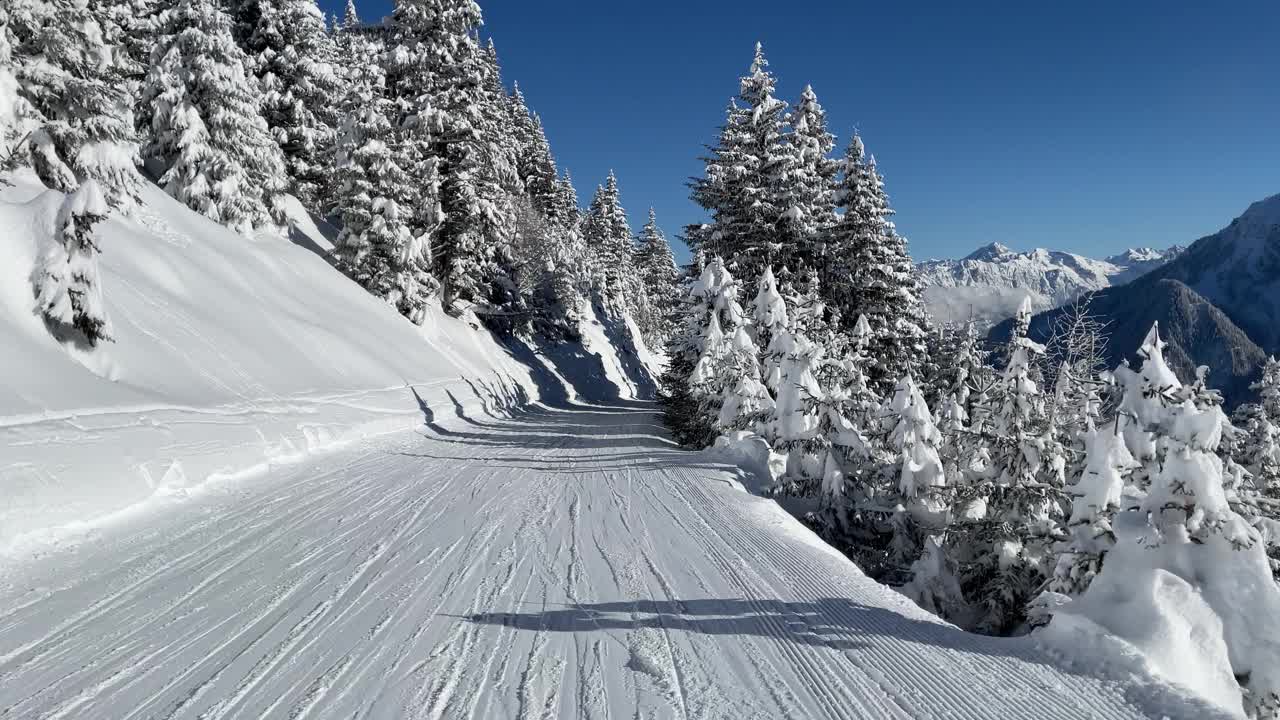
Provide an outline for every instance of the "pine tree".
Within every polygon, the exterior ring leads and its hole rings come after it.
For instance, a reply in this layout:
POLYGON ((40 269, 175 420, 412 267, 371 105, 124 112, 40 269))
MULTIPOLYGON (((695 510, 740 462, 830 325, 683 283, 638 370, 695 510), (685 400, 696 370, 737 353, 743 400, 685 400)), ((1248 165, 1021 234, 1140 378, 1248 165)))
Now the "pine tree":
POLYGON ((715 371, 718 354, 723 348, 726 337, 736 336, 738 328, 745 323, 745 315, 737 300, 738 284, 721 259, 715 256, 691 285, 684 303, 681 326, 668 345, 668 365, 662 376, 664 416, 676 439, 686 446, 705 447, 715 438, 727 378, 715 371))
POLYGON ((865 350, 870 340, 870 328, 864 317, 855 323, 847 354, 830 356, 818 370, 817 378, 824 391, 820 409, 819 427, 827 441, 827 454, 824 461, 819 511, 809 518, 821 534, 838 547, 851 551, 852 546, 873 544, 867 538, 863 511, 879 492, 877 485, 881 471, 888 461, 883 455, 877 416, 881 401, 867 385, 863 369, 866 362, 865 350))
POLYGON ((869 376, 873 384, 882 387, 905 374, 916 365, 925 348, 925 316, 919 284, 904 240, 896 231, 890 219, 893 213, 873 158, 867 158, 861 139, 855 135, 846 153, 836 195, 837 205, 845 212, 828 233, 826 253, 832 259, 830 273, 839 280, 827 291, 836 310, 848 323, 865 314, 873 332, 873 343, 869 350, 870 361, 869 376))
POLYGON ((657 223, 654 209, 650 207, 648 220, 642 229, 634 256, 634 263, 639 281, 648 301, 646 314, 635 318, 648 346, 655 348, 664 346, 673 329, 672 324, 679 298, 680 286, 679 272, 671 248, 657 223))
MULTIPOLYGON (((1259 394, 1259 402, 1242 405, 1237 411, 1235 424, 1240 430, 1238 457, 1250 476, 1251 500, 1256 507, 1256 514, 1267 521, 1266 525, 1273 528, 1279 527, 1275 523, 1280 522, 1280 361, 1268 357, 1261 378, 1250 387, 1259 394)), ((1273 574, 1280 581, 1280 533, 1273 531, 1266 533, 1273 574)))
POLYGON ((480 8, 470 0, 398 0, 390 20, 387 86, 398 110, 394 125, 403 132, 408 153, 415 161, 406 169, 415 188, 425 187, 408 218, 413 236, 425 239, 435 274, 441 285, 443 307, 450 312, 462 312, 461 303, 489 303, 493 289, 504 287, 502 256, 511 224, 507 209, 494 202, 504 195, 500 173, 505 169, 489 163, 499 152, 492 146, 497 130, 487 127, 486 102, 500 102, 486 93, 484 61, 475 32, 482 22, 480 8), (443 222, 438 222, 437 210, 443 211, 443 222), (429 192, 438 183, 438 194, 429 192))
POLYGON ((1068 492, 1072 497, 1072 510, 1068 523, 1070 539, 1061 546, 1050 587, 1050 591, 1073 597, 1081 595, 1101 569, 1104 558, 1116 541, 1111 522, 1119 506, 1128 475, 1135 464, 1115 423, 1109 423, 1101 429, 1095 429, 1090 421, 1083 433, 1086 461, 1068 492))
POLYGON ((578 203, 578 197, 570 173, 566 170, 564 174, 556 183, 548 216, 564 228, 570 230, 578 230, 581 222, 581 213, 578 203))
POLYGON ((132 67, 120 42, 119 29, 101 7, 74 0, 55 0, 45 3, 8 6, 0 11, 0 60, 13 69, 0 72, 0 144, 5 145, 5 164, 30 164, 43 184, 66 195, 54 219, 54 242, 44 254, 33 278, 37 307, 52 330, 61 337, 72 337, 91 346, 109 337, 110 328, 102 298, 97 257, 99 251, 95 229, 112 208, 133 203, 139 179, 134 166, 137 153, 128 83, 132 67))
POLYGON ((410 179, 404 168, 406 159, 388 118, 389 103, 382 95, 380 74, 376 65, 370 65, 368 72, 376 77, 362 85, 369 94, 352 107, 340 131, 336 152, 337 210, 342 229, 334 246, 341 267, 370 292, 386 301, 412 321, 419 323, 425 318, 426 306, 436 287, 421 237, 415 237, 408 226, 405 209, 412 205, 410 179))
POLYGON ((635 307, 640 304, 639 294, 644 292, 633 269, 632 238, 628 219, 621 205, 616 177, 611 170, 604 186, 598 186, 583 224, 583 233, 588 246, 593 252, 593 288, 607 308, 615 312, 635 307))
POLYGON ((826 232, 835 222, 835 185, 840 165, 829 156, 835 147, 835 138, 827 130, 826 116, 811 87, 806 86, 798 103, 787 120, 792 130, 787 137, 787 148, 792 156, 787 164, 789 172, 784 187, 781 203, 783 208, 779 223, 779 241, 785 248, 785 264, 794 272, 801 273, 811 269, 818 270, 824 287, 847 280, 830 272, 835 266, 825 247, 826 232))
POLYGON ((752 303, 752 327, 757 345, 764 350, 761 365, 765 384, 775 396, 778 392, 781 379, 781 363, 785 353, 780 339, 775 345, 775 340, 788 330, 791 324, 786 303, 778 287, 774 277, 772 267, 766 267, 758 282, 757 293, 752 303))
POLYGON ((563 224, 566 218, 560 217, 560 208, 557 204, 558 173, 541 120, 527 105, 522 92, 517 82, 510 96, 510 110, 514 125, 513 135, 519 147, 518 162, 518 172, 526 194, 531 198, 535 207, 554 223, 563 224))
POLYGON ((1027 311, 1015 321, 1014 335, 1006 350, 1007 364, 993 393, 990 426, 984 430, 991 457, 954 498, 953 515, 957 520, 948 536, 947 549, 959 569, 966 600, 978 612, 973 622, 980 631, 1004 635, 1019 630, 1027 619, 1027 608, 1055 567, 1054 545, 1063 538, 1060 527, 1065 501, 1060 477, 1062 466, 1049 460, 1056 453, 1047 442, 1048 427, 1043 394, 1034 378, 1039 376, 1033 362, 1045 349, 1025 337, 1030 317, 1027 311))
POLYGON ((243 233, 272 222, 274 202, 283 189, 285 175, 282 156, 258 110, 257 93, 243 71, 246 58, 232 38, 230 19, 210 0, 181 0, 161 15, 157 40, 143 92, 143 106, 150 110, 146 121, 151 137, 144 154, 158 162, 163 170, 159 181, 166 191, 194 210, 243 233))
POLYGON ((314 0, 231 0, 234 36, 247 57, 246 70, 256 81, 263 116, 284 157, 291 190, 307 207, 317 208, 324 184, 338 118, 331 108, 339 90, 339 79, 329 61, 334 55, 331 39, 325 29, 323 17, 314 0))
POLYGON ((761 45, 757 43, 755 55, 749 74, 741 79, 738 102, 731 101, 718 143, 705 159, 705 175, 692 182, 692 199, 711 214, 712 223, 687 231, 687 240, 710 255, 719 255, 739 271, 742 280, 751 288, 767 266, 784 266, 789 260, 788 251, 779 238, 778 227, 783 211, 783 194, 792 156, 786 145, 786 104, 774 96, 776 82, 768 67, 761 45))

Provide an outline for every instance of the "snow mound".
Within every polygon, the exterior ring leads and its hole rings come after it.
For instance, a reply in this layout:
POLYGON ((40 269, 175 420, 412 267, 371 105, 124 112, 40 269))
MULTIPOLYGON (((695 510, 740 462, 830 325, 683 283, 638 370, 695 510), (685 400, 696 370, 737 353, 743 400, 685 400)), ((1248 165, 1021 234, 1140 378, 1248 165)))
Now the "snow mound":
POLYGON ((335 271, 320 255, 328 242, 313 223, 298 222, 292 242, 281 236, 243 237, 191 212, 153 186, 144 187, 141 204, 130 217, 112 217, 101 225, 101 274, 114 340, 91 351, 53 340, 34 310, 30 274, 52 236, 51 222, 62 197, 21 176, 0 195, 0 303, 0 477, 0 548, 21 536, 110 514, 154 497, 179 495, 214 479, 242 475, 373 434, 417 426, 440 411, 512 406, 539 395, 529 371, 487 332, 437 312, 418 328, 335 271))

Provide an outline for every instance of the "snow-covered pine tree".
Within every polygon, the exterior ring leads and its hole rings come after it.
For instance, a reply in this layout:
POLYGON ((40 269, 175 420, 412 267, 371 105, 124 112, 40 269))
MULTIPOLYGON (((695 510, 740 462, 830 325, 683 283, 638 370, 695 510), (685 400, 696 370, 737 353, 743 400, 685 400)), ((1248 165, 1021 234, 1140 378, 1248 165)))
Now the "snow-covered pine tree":
POLYGON ((1280 581, 1280 362, 1271 356, 1265 363, 1261 378, 1250 387, 1259 394, 1259 402, 1246 404, 1237 409, 1235 424, 1241 430, 1237 453, 1239 461, 1249 473, 1258 517, 1254 522, 1263 528, 1274 576, 1280 581))
POLYGON ((344 30, 353 30, 361 26, 362 23, 357 9, 354 0, 347 0, 339 27, 344 30))
POLYGON ((406 210, 413 204, 411 180, 403 167, 409 162, 387 116, 392 107, 384 96, 380 66, 372 63, 364 66, 364 73, 348 73, 350 100, 337 142, 335 159, 334 186, 338 202, 336 212, 342 228, 335 243, 335 253, 343 270, 373 294, 385 300, 413 322, 421 323, 436 286, 421 236, 415 236, 408 225, 406 210))
POLYGON ((664 346, 673 329, 672 324, 680 293, 680 274, 671 249, 664 234, 657 224, 655 211, 651 206, 647 222, 641 231, 634 257, 634 262, 638 276, 648 301, 646 314, 635 318, 647 345, 656 348, 664 346))
POLYGON ((897 453, 900 462, 896 477, 898 502, 908 515, 909 522, 895 522, 895 536, 891 542, 887 562, 905 571, 919 557, 921 537, 916 533, 938 534, 945 529, 945 505, 941 493, 948 483, 938 450, 943 438, 934 424, 930 410, 913 378, 909 374, 899 382, 892 397, 887 400, 883 420, 889 428, 887 440, 889 448, 897 453))
POLYGON ((143 91, 143 106, 149 114, 144 119, 150 134, 144 155, 158 164, 161 184, 166 191, 196 211, 243 233, 273 222, 276 198, 285 188, 284 160, 260 113, 256 90, 244 71, 246 58, 232 37, 230 18, 211 0, 180 0, 160 15, 157 37, 143 91))
POLYGON ((826 115, 810 85, 806 86, 794 110, 787 119, 792 131, 786 136, 787 148, 792 156, 786 167, 788 174, 784 183, 780 200, 781 214, 778 225, 780 243, 784 249, 780 261, 793 272, 802 273, 810 269, 818 270, 823 286, 848 280, 832 273, 833 265, 825 247, 826 231, 835 221, 835 184, 840 164, 830 156, 835 146, 835 137, 827 131, 826 115))
POLYGON ((826 292, 834 307, 848 324, 865 314, 873 332, 868 377, 875 386, 884 387, 910 372, 924 351, 926 318, 919 283, 904 239, 897 233, 891 220, 893 213, 874 159, 867 157, 861 138, 854 135, 841 166, 842 176, 837 186, 836 201, 843 214, 827 234, 826 251, 831 260, 829 271, 837 280, 826 292))
POLYGON ((772 491, 776 494, 813 495, 822 477, 826 455, 826 437, 821 434, 819 406, 825 395, 817 380, 816 373, 824 358, 824 347, 813 342, 793 325, 792 329, 775 334, 770 346, 770 352, 780 355, 776 403, 768 422, 766 436, 771 439, 775 450, 787 457, 784 475, 778 478, 772 491))
POLYGON ((745 315, 737 300, 738 284, 719 257, 714 257, 691 284, 684 302, 680 327, 668 344, 668 363, 662 378, 664 417, 677 441, 685 445, 704 448, 714 440, 725 388, 718 383, 723 379, 711 372, 713 365, 708 363, 699 368, 709 346, 720 346, 725 342, 726 332, 736 335, 737 330, 745 321, 745 315))
POLYGON ((1129 452, 1116 422, 1109 422, 1098 430, 1090 420, 1082 433, 1082 442, 1085 449, 1085 462, 1067 492, 1072 498, 1072 510, 1068 522, 1069 540, 1061 544, 1049 590, 1070 597, 1080 596, 1101 569, 1104 557, 1116 541, 1111 522, 1120 505, 1122 495, 1135 462, 1129 452))
POLYGON ((593 290, 608 311, 619 312, 641 306, 644 289, 633 270, 633 242, 629 222, 621 204, 616 176, 610 171, 605 184, 598 186, 583 223, 583 235, 593 254, 593 290))
POLYGON ((764 382, 773 394, 777 394, 781 377, 781 363, 785 353, 781 347, 782 341, 775 345, 775 340, 790 328, 790 320, 786 302, 780 292, 771 267, 766 267, 757 284, 757 292, 751 306, 752 328, 757 345, 763 350, 761 361, 764 382))
POLYGON ((256 80, 263 117, 283 154, 291 190, 307 208, 318 210, 329 166, 338 118, 333 100, 339 94, 340 80, 330 61, 335 55, 332 39, 324 27, 324 18, 314 0, 230 0, 234 37, 246 55, 246 70, 256 80))
POLYGON ((877 413, 882 401, 867 385, 863 370, 866 360, 865 349, 870 339, 870 328, 864 317, 854 324, 846 354, 829 356, 818 369, 817 379, 824 392, 819 404, 819 431, 827 440, 818 512, 807 518, 828 541, 856 556, 856 547, 875 545, 873 528, 869 527, 862 510, 881 493, 877 484, 889 459, 885 457, 877 413))
POLYGON ((958 492, 953 513, 957 519, 948 539, 948 551, 959 567, 966 599, 975 610, 974 627, 986 633, 1007 634, 1020 630, 1027 618, 1027 607, 1054 569, 1053 545, 1063 538, 1060 528, 1065 503, 1060 478, 1062 468, 1052 444, 1046 442, 1048 427, 1043 395, 1035 379, 1034 359, 1044 354, 1044 348, 1025 337, 1030 310, 1015 323, 1015 334, 1008 345, 1006 366, 995 389, 991 428, 987 442, 992 458, 981 474, 972 472, 971 484, 958 492))
POLYGON ((434 251, 428 253, 441 286, 443 307, 450 312, 463 312, 465 304, 489 303, 492 289, 505 287, 501 256, 512 224, 505 208, 495 204, 503 195, 501 174, 507 169, 492 161, 502 154, 492 139, 502 130, 488 127, 486 103, 506 101, 488 97, 483 56, 476 34, 482 22, 480 7, 471 0, 398 0, 389 21, 389 50, 386 63, 388 91, 398 106, 394 125, 403 132, 413 163, 407 169, 418 198, 410 218, 411 231, 434 251), (443 221, 437 225, 437 208, 443 212, 443 221), (438 178, 438 195, 429 191, 438 178))
POLYGON ((1219 395, 1204 385, 1207 368, 1199 367, 1194 384, 1183 385, 1165 362, 1158 326, 1153 326, 1142 346, 1143 367, 1137 372, 1124 368, 1118 373, 1126 392, 1119 408, 1125 439, 1141 467, 1134 474, 1144 484, 1127 488, 1125 494, 1133 511, 1118 514, 1114 522, 1118 542, 1091 587, 1126 582, 1134 572, 1155 568, 1171 572, 1185 581, 1223 618, 1222 632, 1231 660, 1233 673, 1241 680, 1247 716, 1275 718, 1280 711, 1280 678, 1267 652, 1256 643, 1266 621, 1258 616, 1256 608, 1280 608, 1280 591, 1274 582, 1259 531, 1231 507, 1220 446, 1230 427, 1221 409, 1219 395))
POLYGON ((531 199, 535 207, 554 223, 563 225, 565 218, 561 218, 557 201, 557 190, 558 172, 541 119, 531 111, 517 82, 510 96, 511 112, 514 124, 514 135, 519 147, 518 170, 525 192, 531 199))
POLYGON ((578 196, 572 180, 571 174, 566 170, 563 175, 556 183, 549 216, 566 229, 579 230, 581 221, 581 213, 578 203, 578 196))
POLYGON ((720 335, 714 342, 709 331, 703 357, 695 368, 693 377, 698 382, 708 385, 706 400, 709 412, 715 405, 720 406, 714 428, 721 433, 733 430, 753 428, 768 417, 775 407, 774 401, 760 379, 757 348, 746 328, 745 317, 729 336, 720 332, 718 319, 713 315, 714 331, 720 335), (718 397, 710 393, 717 387, 721 389, 718 397))
POLYGON ((11 170, 17 159, 17 147, 20 142, 25 142, 25 131, 24 126, 31 109, 21 96, 14 66, 13 48, 16 42, 13 36, 12 25, 9 8, 0 8, 0 183, 5 182, 2 174, 11 170))
POLYGON ((776 81, 770 72, 761 45, 757 43, 755 55, 748 75, 741 78, 738 102, 731 102, 717 143, 704 159, 705 175, 692 181, 692 199, 711 214, 712 223, 687 230, 686 238, 709 255, 720 255, 738 271, 747 287, 753 287, 767 265, 781 267, 788 259, 778 234, 778 225, 783 209, 782 198, 792 156, 786 144, 786 103, 774 96, 776 81))
POLYGON ((54 240, 42 255, 33 280, 37 307, 55 334, 93 345, 110 335, 98 272, 96 226, 114 206, 131 204, 140 181, 134 165, 137 155, 128 80, 131 66, 118 38, 118 30, 98 7, 75 0, 52 0, 42 3, 19 3, 0 10, 0 54, 12 70, 0 74, 0 140, 6 146, 4 164, 29 164, 46 187, 66 194, 54 220, 54 240))

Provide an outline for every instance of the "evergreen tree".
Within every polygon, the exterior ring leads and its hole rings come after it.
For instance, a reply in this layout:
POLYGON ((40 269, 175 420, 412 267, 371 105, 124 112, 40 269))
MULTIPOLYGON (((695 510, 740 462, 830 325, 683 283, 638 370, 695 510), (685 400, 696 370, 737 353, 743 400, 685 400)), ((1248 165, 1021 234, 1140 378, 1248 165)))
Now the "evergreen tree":
POLYGON ((578 230, 581 222, 581 212, 578 205, 578 197, 570 174, 567 170, 561 179, 556 182, 548 217, 565 229, 578 230))
POLYGON ((354 0, 347 0, 341 25, 341 28, 345 30, 352 30, 359 27, 361 23, 354 0))
POLYGON ((781 362, 785 353, 782 347, 784 341, 778 340, 790 326, 790 319, 786 303, 780 292, 774 277, 772 267, 766 267, 758 283, 758 291, 752 303, 752 328, 758 346, 764 349, 762 360, 762 370, 765 383, 775 396, 778 392, 781 379, 781 362))
POLYGON ((317 208, 324 184, 338 118, 332 110, 334 97, 339 94, 339 79, 329 61, 335 53, 321 13, 314 0, 231 0, 234 36, 246 56, 246 70, 256 81, 263 116, 284 157, 291 190, 308 208, 317 208))
POLYGON ((650 207, 648 220, 642 229, 634 259, 638 279, 648 301, 646 314, 635 318, 647 345, 654 348, 662 347, 671 333, 673 320, 679 298, 680 288, 679 270, 670 247, 662 231, 657 225, 655 211, 650 207))
POLYGON ((713 222, 705 226, 690 229, 686 237, 709 255, 719 255, 739 271, 744 282, 752 287, 766 266, 782 266, 790 261, 789 251, 780 240, 778 226, 784 209, 783 196, 792 156, 786 145, 786 104, 774 96, 776 82, 768 67, 761 45, 757 43, 755 55, 749 74, 741 79, 738 102, 731 101, 718 143, 705 159, 705 174, 691 183, 693 200, 710 213, 713 222))
POLYGON ((245 57, 232 38, 230 19, 210 0, 180 0, 160 16, 157 45, 152 49, 151 64, 143 91, 143 105, 149 112, 150 141, 144 151, 162 167, 160 182, 166 191, 194 210, 243 233, 273 221, 274 200, 284 189, 284 161, 258 110, 257 92, 244 73, 245 57))
POLYGON ((134 165, 137 154, 128 84, 131 68, 126 52, 119 45, 119 29, 101 7, 74 0, 52 0, 42 3, 14 4, 0 10, 0 59, 6 67, 0 74, 0 139, 6 165, 29 164, 46 188, 66 194, 53 222, 55 240, 40 259, 33 280, 37 306, 49 327, 60 337, 72 337, 91 346, 110 336, 98 271, 96 228, 112 208, 132 203, 139 181, 134 165))
POLYGON ((727 378, 716 372, 716 359, 723 348, 726 332, 736 337, 738 328, 745 323, 745 316, 737 300, 738 284, 721 259, 715 256, 691 284, 684 304, 681 327, 668 344, 668 365, 662 376, 664 416, 676 439, 684 445, 704 448, 715 439, 727 378))
POLYGON ((770 348, 781 356, 776 404, 769 422, 768 433, 776 450, 787 457, 785 474, 778 479, 773 491, 778 494, 809 495, 814 490, 824 468, 818 464, 826 459, 818 406, 824 396, 823 388, 818 385, 816 373, 823 358, 823 347, 810 341, 798 328, 776 334, 770 348))
POLYGON ((540 118, 530 110, 517 83, 510 97, 510 110, 513 120, 513 135, 519 147, 518 160, 518 172, 525 191, 539 211, 551 221, 563 225, 567 218, 561 217, 561 207, 557 204, 558 180, 558 171, 540 118))
POLYGON ((978 629, 992 634, 1008 634, 1021 628, 1027 619, 1027 607, 1054 569, 1054 544, 1063 539, 1060 529, 1064 501, 1060 479, 1051 482, 1050 476, 1061 473, 1061 464, 1050 461, 1051 449, 1046 441, 1048 431, 1043 394, 1035 380, 1034 358, 1044 354, 1044 348, 1025 337, 1029 315, 1015 321, 1014 336, 1007 348, 1007 364, 994 393, 990 428, 984 430, 991 457, 956 496, 952 515, 957 519, 948 538, 947 549, 960 571, 960 579, 967 602, 978 612, 973 622, 978 629))
POLYGON ((783 209, 779 222, 779 242, 785 247, 786 266, 798 273, 813 269, 817 270, 824 287, 848 280, 830 272, 835 266, 825 247, 826 232, 835 222, 835 200, 834 193, 839 164, 830 157, 835 145, 835 138, 827 130, 826 116, 811 87, 806 86, 798 103, 788 119, 791 131, 787 137, 787 146, 792 156, 787 165, 789 171, 781 201, 783 209))
POLYGON ((1256 507, 1256 515, 1266 521, 1259 524, 1273 529, 1266 535, 1273 574, 1280 581, 1280 524, 1280 487, 1280 361, 1268 357, 1261 378, 1250 387, 1259 394, 1259 402, 1242 405, 1237 411, 1236 426, 1241 429, 1238 456, 1250 478, 1252 502, 1256 507))
POLYGON ((925 316, 919 284, 904 239, 898 235, 890 218, 893 213, 873 158, 867 158, 861 139, 855 135, 846 153, 836 194, 837 205, 845 212, 830 230, 826 244, 832 275, 842 279, 828 289, 833 305, 847 323, 865 314, 873 332, 868 375, 873 384, 882 387, 905 374, 918 363, 925 349, 925 316))
POLYGON ((487 303, 494 288, 504 286, 502 263, 503 244, 509 242, 510 216, 494 200, 503 196, 501 172, 505 169, 489 162, 500 153, 492 145, 499 130, 487 126, 486 103, 500 101, 486 96, 484 60, 475 32, 482 22, 480 8, 471 0, 398 0, 390 20, 390 46, 387 63, 387 86, 398 110, 394 125, 402 131, 412 163, 406 168, 414 188, 424 188, 409 215, 410 231, 434 251, 428 253, 441 286, 443 307, 453 313, 464 309, 459 303, 487 303), (438 210, 443 212, 443 222, 439 222, 438 210), (429 192, 438 183, 438 193, 429 192))
POLYGON ((1104 557, 1116 541, 1111 522, 1119 506, 1128 475, 1134 464, 1116 424, 1110 423, 1101 429, 1094 429, 1091 421, 1082 434, 1086 460, 1081 471, 1068 491, 1072 498, 1072 511, 1068 522, 1070 537, 1061 547, 1049 589, 1053 592, 1072 597, 1081 595, 1101 569, 1104 557))
POLYGON ((342 228, 334 245, 340 267, 369 291, 385 300, 412 321, 420 323, 425 317, 427 304, 435 288, 434 278, 430 275, 429 258, 421 236, 415 237, 408 224, 405 209, 412 205, 410 179, 404 168, 407 159, 387 116, 390 104, 382 94, 381 74, 377 65, 367 65, 367 74, 353 85, 367 94, 351 106, 339 134, 335 171, 338 202, 337 211, 342 228))
POLYGON ((625 211, 621 205, 616 177, 611 170, 604 186, 598 186, 583 224, 583 234, 593 254, 593 275, 592 286, 607 308, 617 311, 634 307, 640 303, 639 295, 645 290, 639 283, 633 268, 631 231, 625 211))

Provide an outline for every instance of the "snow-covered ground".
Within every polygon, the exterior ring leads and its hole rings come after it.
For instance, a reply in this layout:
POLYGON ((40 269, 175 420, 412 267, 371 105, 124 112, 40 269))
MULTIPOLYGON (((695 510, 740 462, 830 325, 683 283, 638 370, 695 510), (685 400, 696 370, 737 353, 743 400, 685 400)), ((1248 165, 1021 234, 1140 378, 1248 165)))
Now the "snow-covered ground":
POLYGON ((103 283, 114 341, 88 353, 54 342, 34 312, 29 278, 60 196, 20 181, 0 194, 0 340, 0 547, 31 533, 104 515, 218 476, 254 471, 371 434, 409 428, 420 421, 418 399, 434 403, 450 398, 466 406, 517 401, 536 389, 526 365, 515 360, 487 334, 439 312, 419 329, 333 270, 321 257, 282 237, 245 238, 192 213, 149 184, 134 218, 108 219, 101 243, 103 283))
POLYGON ((148 513, 91 533, 40 559, 7 566, 0 578, 0 716, 30 718, 309 717, 538 718, 1207 718, 1215 714, 1153 685, 1097 679, 1101 666, 1060 664, 1025 640, 1001 640, 962 633, 867 578, 772 502, 743 492, 729 464, 672 447, 651 406, 622 400, 607 406, 535 407, 507 418, 457 413, 451 404, 425 406, 420 429, 388 435, 255 478, 212 484, 148 513))
POLYGON ((54 342, 32 311, 29 279, 58 199, 21 180, 0 195, 0 290, 0 718, 410 717, 846 718, 1215 718, 1213 708, 1150 679, 1160 669, 1057 638, 1053 654, 1029 640, 1000 640, 962 633, 869 579, 774 503, 742 490, 758 484, 725 449, 692 454, 672 446, 651 404, 655 358, 629 340, 628 325, 592 310, 583 327, 584 343, 545 347, 498 341, 471 323, 437 314, 417 328, 335 272, 320 255, 327 244, 321 229, 301 218, 293 237, 243 238, 191 213, 149 186, 135 217, 108 220, 102 242, 103 284, 115 342, 89 352, 54 342))

